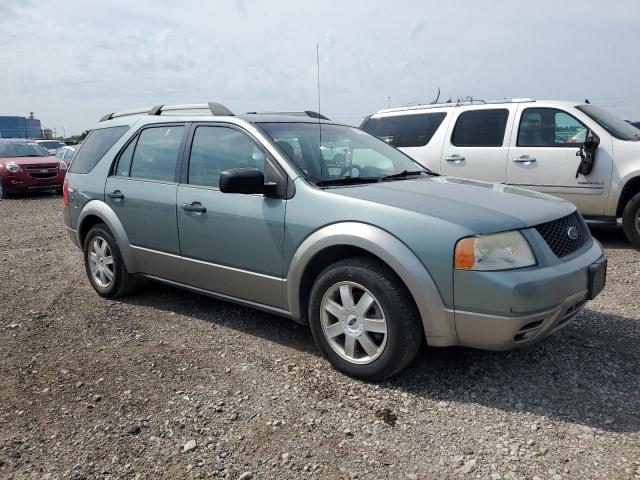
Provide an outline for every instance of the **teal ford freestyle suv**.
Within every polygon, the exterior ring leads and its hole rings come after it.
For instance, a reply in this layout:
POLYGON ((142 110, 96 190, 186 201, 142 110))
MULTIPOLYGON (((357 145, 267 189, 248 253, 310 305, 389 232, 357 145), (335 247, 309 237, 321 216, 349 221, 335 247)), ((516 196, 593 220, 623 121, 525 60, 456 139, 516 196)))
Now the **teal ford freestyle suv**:
POLYGON ((72 163, 64 189, 64 219, 72 241, 83 250, 88 278, 97 293, 107 298, 127 294, 139 276, 286 316, 309 326, 320 348, 335 367, 350 375, 369 380, 385 379, 407 366, 424 340, 431 346, 459 345, 499 350, 531 344, 553 332, 573 318, 604 286, 607 266, 600 244, 592 238, 574 205, 550 196, 503 185, 437 176, 390 145, 354 127, 336 124, 315 113, 235 115, 220 103, 196 105, 160 106, 147 110, 108 114, 92 131, 72 163), (344 145, 344 161, 329 163, 321 151, 328 145, 344 145))

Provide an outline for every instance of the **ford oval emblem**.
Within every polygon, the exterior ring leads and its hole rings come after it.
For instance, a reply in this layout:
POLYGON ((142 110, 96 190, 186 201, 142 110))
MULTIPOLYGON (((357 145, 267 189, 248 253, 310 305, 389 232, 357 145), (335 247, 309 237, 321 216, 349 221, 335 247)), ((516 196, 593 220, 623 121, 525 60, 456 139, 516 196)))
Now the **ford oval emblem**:
POLYGON ((567 230, 566 232, 568 237, 572 240, 576 240, 578 237, 578 231, 576 227, 572 226, 570 226, 567 230))

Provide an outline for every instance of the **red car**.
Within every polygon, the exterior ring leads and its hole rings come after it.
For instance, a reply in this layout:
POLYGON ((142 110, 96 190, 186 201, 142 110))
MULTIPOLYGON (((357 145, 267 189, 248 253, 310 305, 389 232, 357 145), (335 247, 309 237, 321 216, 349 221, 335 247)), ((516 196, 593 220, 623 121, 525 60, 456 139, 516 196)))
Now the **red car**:
POLYGON ((55 190, 61 194, 67 168, 67 163, 49 154, 47 150, 33 142, 17 139, 0 140, 0 200, 14 193, 41 190, 55 190))

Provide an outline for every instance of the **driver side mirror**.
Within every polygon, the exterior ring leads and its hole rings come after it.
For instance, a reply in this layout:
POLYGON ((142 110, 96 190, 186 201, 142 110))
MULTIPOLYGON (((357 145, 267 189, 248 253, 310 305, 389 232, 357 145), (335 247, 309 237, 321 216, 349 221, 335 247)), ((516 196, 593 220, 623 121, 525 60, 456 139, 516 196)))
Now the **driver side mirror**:
POLYGON ((587 132, 585 140, 583 145, 585 150, 590 151, 592 152, 596 150, 599 145, 600 141, 599 137, 593 131, 589 129, 587 132))
POLYGON ((580 146, 576 156, 580 156, 581 160, 576 173, 576 179, 581 175, 589 175, 593 169, 595 160, 595 153, 600 141, 599 137, 589 129, 586 134, 584 143, 580 146))
POLYGON ((240 168, 238 169, 226 170, 221 173, 219 184, 220 191, 224 193, 249 194, 262 194, 268 197, 277 197, 277 184, 274 182, 265 183, 264 174, 259 170, 255 168, 240 168))

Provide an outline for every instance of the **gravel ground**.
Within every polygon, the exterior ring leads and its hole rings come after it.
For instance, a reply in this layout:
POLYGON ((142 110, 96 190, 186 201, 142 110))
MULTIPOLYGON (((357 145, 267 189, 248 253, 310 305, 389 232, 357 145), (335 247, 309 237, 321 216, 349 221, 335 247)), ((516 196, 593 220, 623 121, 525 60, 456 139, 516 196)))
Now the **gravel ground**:
POLYGON ((461 348, 424 349, 406 372, 378 386, 354 380, 335 372, 320 355, 307 328, 284 319, 155 284, 147 284, 137 294, 117 302, 98 298, 85 278, 80 252, 66 239, 61 220, 61 198, 45 194, 0 202, 0 478, 231 478, 390 478, 394 479, 449 478, 526 479, 640 478, 640 253, 631 249, 618 229, 600 229, 593 232, 605 245, 609 259, 609 282, 604 292, 569 326, 536 347, 498 354, 461 348))

